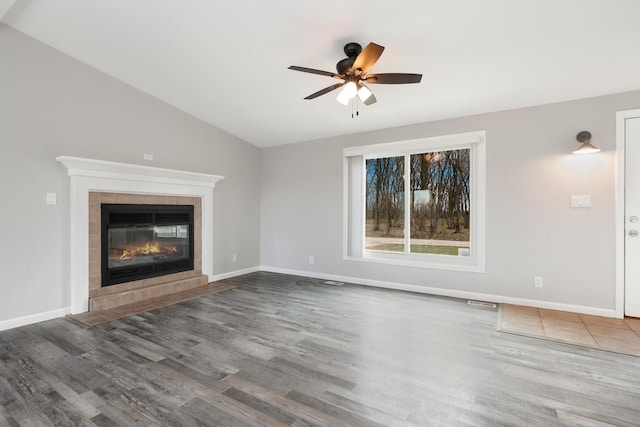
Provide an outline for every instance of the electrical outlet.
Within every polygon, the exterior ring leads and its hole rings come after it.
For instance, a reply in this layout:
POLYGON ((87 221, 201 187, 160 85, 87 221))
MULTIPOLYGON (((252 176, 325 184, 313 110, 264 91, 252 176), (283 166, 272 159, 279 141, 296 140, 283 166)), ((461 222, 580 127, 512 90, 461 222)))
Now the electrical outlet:
POLYGON ((144 154, 143 156, 144 160, 151 161, 153 160, 153 155, 151 154, 144 154))
POLYGON ((309 256, 309 261, 308 259, 310 265, 314 264, 314 256, 309 256))
POLYGON ((237 262, 238 260, 238 256, 237 254, 233 254, 232 257, 232 262, 237 262))
POLYGON ((57 194, 55 193, 46 193, 46 204, 49 205, 56 205, 57 203, 57 194))
POLYGON ((534 286, 537 288, 542 288, 543 286, 543 278, 539 276, 535 276, 534 279, 534 286))

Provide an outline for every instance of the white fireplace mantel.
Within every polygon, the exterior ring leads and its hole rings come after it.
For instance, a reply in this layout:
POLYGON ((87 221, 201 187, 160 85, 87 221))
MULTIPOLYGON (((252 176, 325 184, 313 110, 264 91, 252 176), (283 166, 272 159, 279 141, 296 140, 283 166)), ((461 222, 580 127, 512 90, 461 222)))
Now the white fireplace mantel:
POLYGON ((66 156, 60 156, 55 159, 67 168, 70 179, 70 282, 71 313, 75 314, 88 311, 89 297, 89 237, 88 233, 89 211, 89 192, 105 192, 154 195, 197 197, 202 198, 202 273, 213 278, 213 240, 212 236, 213 224, 213 189, 222 176, 137 165, 66 156))

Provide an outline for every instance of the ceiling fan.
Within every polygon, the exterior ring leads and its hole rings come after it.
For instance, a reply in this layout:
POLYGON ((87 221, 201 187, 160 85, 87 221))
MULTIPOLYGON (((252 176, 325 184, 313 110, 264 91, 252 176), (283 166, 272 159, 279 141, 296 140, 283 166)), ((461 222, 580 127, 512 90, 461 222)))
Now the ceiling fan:
POLYGON ((289 66, 288 69, 331 77, 342 81, 318 91, 303 99, 313 99, 337 89, 343 88, 337 98, 339 102, 346 105, 357 96, 365 105, 371 105, 377 101, 371 90, 367 86, 367 84, 397 84, 420 83, 422 74, 394 73, 368 74, 383 52, 385 47, 370 42, 363 50, 360 44, 352 42, 344 45, 344 52, 348 57, 341 60, 336 65, 337 73, 298 66, 289 66))

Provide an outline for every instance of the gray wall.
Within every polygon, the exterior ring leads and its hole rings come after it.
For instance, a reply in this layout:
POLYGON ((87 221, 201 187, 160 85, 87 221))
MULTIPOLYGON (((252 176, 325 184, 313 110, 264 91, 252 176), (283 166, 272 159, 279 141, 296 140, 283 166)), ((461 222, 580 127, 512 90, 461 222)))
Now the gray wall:
POLYGON ((69 181, 65 168, 55 160, 56 156, 68 155, 221 175, 226 176, 214 189, 214 229, 211 237, 214 241, 214 273, 219 274, 259 265, 259 151, 256 147, 192 117, 11 29, 0 23, 0 138, 2 149, 0 160, 0 180, 3 198, 1 219, 0 268, 0 321, 60 309, 69 306, 68 284, 69 216, 69 181), (58 193, 58 205, 46 206, 45 197, 47 192, 58 193), (154 154, 154 162, 143 161, 144 153, 154 154), (232 254, 238 254, 238 262, 232 264, 232 254))
MULTIPOLYGON (((421 124, 305 143, 280 146, 263 150, 261 205, 261 257, 263 266, 276 270, 307 271, 314 275, 332 275, 405 284, 604 309, 614 309, 615 111, 640 107, 640 92, 628 93, 421 124), (487 145, 486 232, 486 274, 391 266, 343 260, 343 178, 342 148, 346 147, 473 131, 486 130, 487 145), (578 144, 574 137, 581 130, 591 130, 594 143, 604 150, 596 155, 578 156, 569 154, 578 144), (591 194, 593 207, 586 209, 570 209, 570 195, 591 194), (543 276, 544 288, 534 288, 534 276, 543 276), (315 265, 308 264, 308 255, 315 256, 315 265)), ((368 120, 365 108, 357 120, 368 120)))
POLYGON ((68 307, 69 183, 65 168, 54 160, 57 155, 68 155, 224 175, 214 192, 214 273, 222 274, 260 265, 277 269, 308 272, 312 275, 333 275, 607 309, 614 308, 614 215, 615 111, 640 107, 640 92, 636 92, 429 123, 260 150, 11 29, 0 24, 0 138, 3 154, 0 158, 0 178, 3 200, 0 254, 0 321, 68 307), (344 147, 471 131, 487 130, 487 261, 485 274, 395 267, 342 260, 342 151, 344 147), (577 131, 590 130, 603 152, 592 156, 571 156, 577 131), (571 194, 591 194, 591 209, 570 209, 569 198, 571 194), (45 193, 58 193, 58 205, 45 205, 45 193), (544 289, 533 287, 533 276, 544 276, 544 289), (153 163, 141 160, 144 152, 155 155, 153 163), (308 255, 315 256, 315 265, 308 265, 308 255), (238 263, 232 263, 232 254, 239 254, 238 263))

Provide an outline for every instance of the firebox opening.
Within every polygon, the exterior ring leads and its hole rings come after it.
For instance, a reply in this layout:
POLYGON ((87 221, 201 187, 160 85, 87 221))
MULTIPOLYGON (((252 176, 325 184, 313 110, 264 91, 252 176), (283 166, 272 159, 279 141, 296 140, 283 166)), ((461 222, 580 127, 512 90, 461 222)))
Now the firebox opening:
POLYGON ((194 269, 194 207, 190 205, 142 205, 120 204, 102 204, 102 250, 101 254, 102 274, 102 287, 137 280, 190 270, 194 269))

